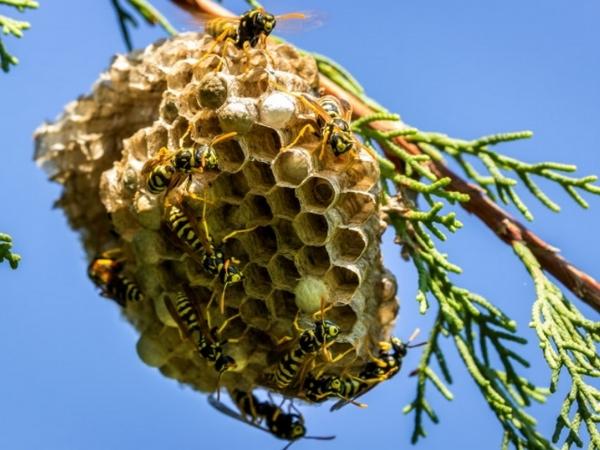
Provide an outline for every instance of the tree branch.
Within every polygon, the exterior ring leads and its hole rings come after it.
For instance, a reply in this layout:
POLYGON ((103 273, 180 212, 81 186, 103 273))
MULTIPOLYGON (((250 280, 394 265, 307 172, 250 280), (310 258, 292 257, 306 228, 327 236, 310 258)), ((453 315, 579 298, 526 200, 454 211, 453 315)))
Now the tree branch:
MULTIPOLYGON (((442 163, 438 161, 431 161, 428 168, 440 179, 447 177, 452 181, 444 188, 449 191, 457 191, 468 195, 470 200, 459 203, 466 211, 476 216, 504 242, 510 245, 522 241, 538 260, 543 270, 554 276, 573 293, 600 313, 600 283, 592 277, 570 263, 559 254, 559 250, 546 242, 493 202, 481 188, 463 179, 442 163)), ((377 112, 367 101, 341 87, 321 73, 320 84, 325 92, 346 100, 353 107, 353 117, 357 119, 371 115, 377 112)), ((186 0, 190 2, 195 2, 201 11, 210 15, 235 16, 229 10, 209 0, 186 0)), ((369 122, 373 129, 386 132, 403 130, 402 124, 398 122, 383 121, 379 122, 369 122)), ((394 139, 401 148, 414 155, 421 155, 424 151, 416 144, 411 143, 401 136, 394 139)), ((402 162, 392 153, 385 149, 386 156, 402 169, 402 162)))

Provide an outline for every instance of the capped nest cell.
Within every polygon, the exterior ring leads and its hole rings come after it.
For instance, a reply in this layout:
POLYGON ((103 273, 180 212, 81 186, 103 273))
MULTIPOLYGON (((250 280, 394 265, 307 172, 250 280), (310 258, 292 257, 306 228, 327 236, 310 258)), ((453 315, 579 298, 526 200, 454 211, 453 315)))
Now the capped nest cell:
POLYGON ((141 359, 164 374, 203 392, 214 392, 220 375, 211 362, 197 353, 193 330, 185 330, 173 311, 179 295, 186 295, 209 342, 220 342, 223 353, 234 359, 236 364, 223 372, 219 383, 230 390, 264 387, 291 397, 306 399, 297 378, 284 389, 277 387, 271 376, 283 356, 297 345, 300 333, 324 317, 342 330, 329 349, 331 359, 321 351, 304 360, 301 373, 357 374, 377 349, 377 342, 389 340, 397 311, 395 280, 382 264, 380 240, 384 228, 380 219, 378 165, 363 148, 337 157, 330 152, 320 157, 321 137, 308 131, 292 148, 285 148, 307 122, 316 122, 315 114, 298 100, 298 93, 316 95, 319 80, 315 61, 287 45, 268 45, 269 59, 264 51, 251 49, 247 59, 236 48, 219 68, 219 56, 204 57, 212 37, 189 33, 149 46, 146 50, 117 56, 95 84, 91 94, 69 104, 58 121, 40 126, 36 134, 36 159, 54 181, 64 185, 58 204, 65 212, 72 227, 79 232, 89 261, 108 251, 118 253, 119 275, 140 289, 143 299, 124 303, 123 314, 140 333, 137 349, 141 359), (148 161, 158 161, 161 154, 198 146, 231 131, 231 137, 213 145, 218 167, 192 171, 157 194, 148 188, 148 161), (242 281, 228 283, 205 268, 207 240, 204 223, 213 245, 221 244, 223 256, 244 275, 242 281), (182 233, 168 223, 171 206, 179 207, 204 246, 192 249, 182 233))

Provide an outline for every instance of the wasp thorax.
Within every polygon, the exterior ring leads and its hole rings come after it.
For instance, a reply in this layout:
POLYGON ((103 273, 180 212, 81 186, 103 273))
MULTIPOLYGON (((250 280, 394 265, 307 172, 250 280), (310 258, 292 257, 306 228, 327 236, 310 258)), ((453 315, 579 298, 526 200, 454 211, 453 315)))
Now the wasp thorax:
MULTIPOLYGON (((119 248, 120 279, 98 264, 95 274, 106 296, 144 294, 134 307, 122 307, 123 315, 140 331, 139 356, 166 376, 202 391, 215 391, 217 383, 229 390, 261 386, 306 400, 301 374, 358 375, 379 351, 378 342, 389 341, 397 308, 394 280, 383 266, 380 249, 379 164, 361 147, 350 153, 352 134, 336 117, 344 117, 339 103, 332 102, 329 142, 324 142, 319 116, 298 97, 304 95, 317 99, 318 75, 315 61, 288 45, 238 49, 207 36, 189 33, 155 44, 144 51, 118 57, 89 95, 69 105, 61 119, 37 130, 36 159, 64 186, 59 203, 73 227, 80 234, 90 262, 98 257, 98 249, 119 248), (313 128, 285 150, 307 124, 313 128)), ((240 38, 271 33, 276 18, 257 9, 240 19, 240 38)), ((303 423, 285 425, 293 438, 304 435, 303 423)))

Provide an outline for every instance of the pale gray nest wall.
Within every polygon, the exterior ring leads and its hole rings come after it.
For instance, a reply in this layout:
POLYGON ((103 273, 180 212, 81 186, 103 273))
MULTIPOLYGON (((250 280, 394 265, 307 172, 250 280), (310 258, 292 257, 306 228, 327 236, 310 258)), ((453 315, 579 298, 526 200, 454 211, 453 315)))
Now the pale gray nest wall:
MULTIPOLYGON (((330 155, 320 159, 320 138, 309 133, 292 149, 280 151, 314 115, 291 92, 316 93, 318 74, 314 60, 285 45, 269 47, 270 58, 253 49, 249 65, 241 52, 231 47, 221 71, 214 70, 220 59, 214 56, 202 59, 203 51, 211 42, 211 37, 186 34, 149 46, 145 51, 118 57, 96 83, 91 94, 68 105, 63 115, 55 123, 43 125, 36 133, 36 159, 64 189, 58 205, 63 208, 72 227, 79 232, 90 260, 100 252, 117 246, 123 250, 126 273, 139 285, 147 300, 141 304, 128 304, 123 313, 141 333, 137 349, 143 361, 169 376, 203 391, 213 391, 217 380, 215 369, 197 355, 192 343, 183 338, 164 304, 183 285, 191 290, 194 302, 215 327, 234 316, 219 338, 240 338, 239 342, 225 344, 225 352, 235 358, 238 367, 225 373, 221 381, 227 388, 265 385, 264 373, 274 369, 279 357, 295 343, 298 334, 292 323, 298 313, 302 327, 310 326, 321 295, 332 308, 325 315, 342 328, 342 334, 330 348, 334 356, 352 348, 346 357, 332 366, 319 353, 307 367, 332 373, 355 372, 368 360, 367 350, 374 352, 377 341, 389 338, 397 311, 395 280, 382 264, 379 240, 384 229, 379 210, 379 172, 377 164, 365 150, 335 158, 330 155), (218 242, 234 230, 251 229, 226 241, 227 254, 238 258, 246 279, 226 290, 224 315, 216 307, 223 288, 220 281, 207 275, 164 225, 164 206, 177 194, 187 198, 191 192, 207 199, 207 220, 210 232, 218 242), (187 145, 204 141, 222 132, 237 131, 238 137, 216 146, 220 171, 197 174, 168 194, 168 199, 148 193, 141 172, 145 162, 154 157, 162 146, 176 150, 190 122, 193 126, 187 145), (293 338, 277 345, 286 336, 293 338)), ((202 202, 189 198, 187 204, 198 220, 202 214, 202 202)), ((284 393, 293 396, 301 395, 298 385, 284 393)))

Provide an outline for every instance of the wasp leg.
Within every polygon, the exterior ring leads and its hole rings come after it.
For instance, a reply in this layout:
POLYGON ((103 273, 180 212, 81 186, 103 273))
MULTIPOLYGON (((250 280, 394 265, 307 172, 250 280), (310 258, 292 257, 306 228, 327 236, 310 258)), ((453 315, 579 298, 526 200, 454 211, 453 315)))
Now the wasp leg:
POLYGON ((292 141, 287 145, 281 148, 280 151, 286 151, 288 150, 297 144, 306 132, 309 131, 315 133, 317 132, 316 128, 312 125, 311 124, 307 124, 302 127, 300 131, 292 141))

